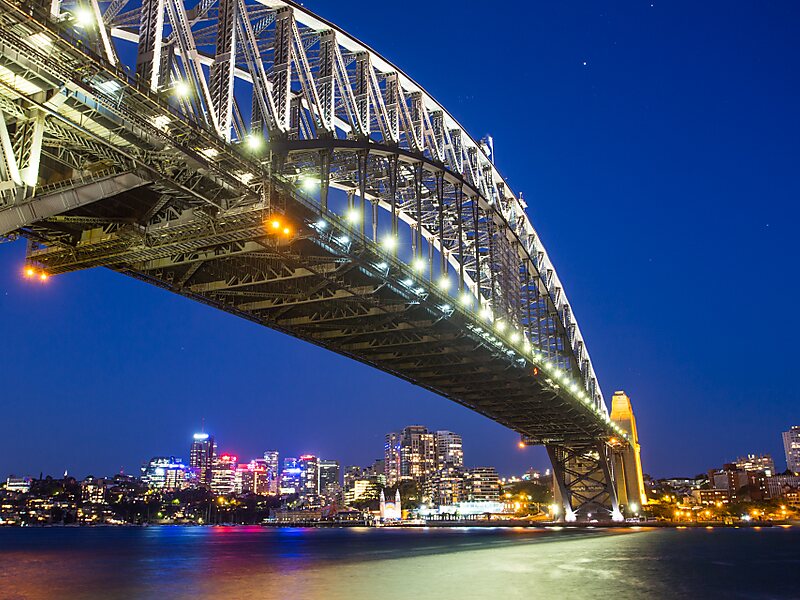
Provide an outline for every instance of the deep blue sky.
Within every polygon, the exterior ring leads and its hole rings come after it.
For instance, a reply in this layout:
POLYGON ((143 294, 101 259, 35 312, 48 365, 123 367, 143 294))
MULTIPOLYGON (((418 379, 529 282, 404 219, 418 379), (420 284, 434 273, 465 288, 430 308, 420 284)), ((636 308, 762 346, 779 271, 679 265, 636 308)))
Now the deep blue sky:
MULTIPOLYGON (((645 470, 656 476, 695 474, 747 452, 771 452, 783 469, 780 431, 800 421, 795 346, 798 333, 796 225, 800 195, 800 68, 800 5, 790 1, 648 2, 510 2, 494 4, 432 0, 396 15, 397 3, 351 0, 344 2, 308 1, 307 6, 371 45, 425 86, 475 136, 494 135, 497 164, 515 190, 524 192, 533 219, 565 283, 607 397, 617 388, 631 394, 639 424, 645 470)), ((77 475, 135 469, 153 454, 176 454, 187 458, 189 440, 203 418, 224 449, 247 457, 275 447, 285 454, 310 452, 349 463, 367 463, 381 454, 384 432, 416 422, 463 433, 467 464, 494 464, 505 474, 547 464, 540 450, 517 450, 515 434, 446 400, 348 360, 111 272, 96 270, 55 278, 44 287, 19 278, 25 244, 0 245, 0 305, 3 418, 0 439, 0 475, 71 472, 77 475)))

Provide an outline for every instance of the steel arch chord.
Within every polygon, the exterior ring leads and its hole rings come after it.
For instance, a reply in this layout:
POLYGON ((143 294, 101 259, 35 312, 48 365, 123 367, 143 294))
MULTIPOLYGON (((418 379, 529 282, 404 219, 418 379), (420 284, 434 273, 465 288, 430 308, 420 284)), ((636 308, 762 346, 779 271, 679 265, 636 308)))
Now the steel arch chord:
MULTIPOLYGON (((49 0, 0 0, 0 240, 22 235, 30 240, 28 263, 49 276, 102 265, 370 364, 467 406, 517 430, 527 442, 561 449, 552 456, 566 474, 578 459, 574 449, 626 443, 625 432, 611 421, 585 342, 558 275, 527 213, 525 200, 513 192, 496 167, 492 139, 475 140, 448 111, 407 74, 353 36, 294 2, 283 0, 206 0, 190 5, 181 0, 49 0)), ((585 504, 598 500, 565 488, 565 496, 585 504)), ((611 493, 601 500, 612 511, 611 493)))

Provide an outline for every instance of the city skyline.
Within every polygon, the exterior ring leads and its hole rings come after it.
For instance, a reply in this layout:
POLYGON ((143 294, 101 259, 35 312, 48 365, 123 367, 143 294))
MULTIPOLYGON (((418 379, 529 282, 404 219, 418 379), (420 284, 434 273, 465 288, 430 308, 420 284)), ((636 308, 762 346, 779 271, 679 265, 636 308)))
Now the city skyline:
MULTIPOLYGON (((336 6, 310 6, 359 36, 413 74, 474 133, 491 132, 501 170, 526 197, 533 217, 568 287, 607 397, 623 388, 636 404, 644 470, 654 475, 689 474, 731 456, 760 451, 778 456, 781 443, 774 433, 797 423, 798 398, 789 366, 754 351, 739 330, 741 273, 757 273, 768 298, 794 298, 800 284, 790 277, 798 181, 795 177, 798 85, 785 61, 796 51, 791 7, 771 6, 760 10, 738 6, 720 18, 716 7, 640 3, 619 12, 589 6, 524 6, 510 36, 506 20, 483 14, 480 21, 494 52, 476 52, 469 63, 442 70, 405 39, 404 25, 387 20, 380 34, 373 27, 382 9, 358 10, 336 6), (519 87, 499 99, 497 84, 465 90, 460 82, 478 69, 519 87), (529 110, 533 118, 525 125, 495 117, 501 100, 507 110, 529 110), (519 77, 519 61, 497 64, 496 53, 528 57, 525 77, 519 77), (710 47, 706 31, 719 25, 728 33, 710 47)), ((48 467, 53 473, 97 462, 93 470, 110 470, 131 462, 127 449, 167 446, 168 433, 187 420, 206 417, 220 435, 243 440, 242 454, 267 439, 301 435, 317 454, 333 454, 343 438, 346 452, 361 453, 373 440, 359 440, 363 419, 376 437, 405 422, 421 421, 463 432, 479 455, 506 472, 526 464, 547 464, 541 450, 517 450, 515 433, 429 393, 358 364, 103 270, 80 272, 35 285, 19 277, 25 247, 18 243, 0 245, 0 301, 7 343, 0 356, 8 374, 5 392, 14 413, 1 450, 4 471, 48 467), (236 409, 222 415, 219 404, 236 409), (309 364, 314 376, 302 376, 309 364)), ((779 356, 790 356, 790 332, 798 329, 798 316, 789 310, 778 327, 766 327, 761 340, 779 356)), ((467 10, 452 17, 465 29, 475 26, 475 13, 467 10)))

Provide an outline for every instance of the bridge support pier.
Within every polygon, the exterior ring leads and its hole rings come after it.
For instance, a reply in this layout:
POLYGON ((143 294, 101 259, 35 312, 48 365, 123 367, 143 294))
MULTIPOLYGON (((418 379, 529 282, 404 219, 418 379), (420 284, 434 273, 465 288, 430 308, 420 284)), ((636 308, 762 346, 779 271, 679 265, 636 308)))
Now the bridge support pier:
POLYGON ((630 399, 623 391, 616 391, 612 399, 611 420, 621 428, 628 436, 628 445, 614 453, 614 465, 616 476, 617 495, 626 511, 633 516, 648 502, 645 493, 637 430, 630 399))
POLYGON ((612 452, 607 444, 600 442, 588 442, 583 444, 551 445, 546 446, 553 468, 555 497, 560 519, 567 522, 597 520, 602 521, 607 520, 622 521, 623 517, 620 511, 614 477, 612 452))

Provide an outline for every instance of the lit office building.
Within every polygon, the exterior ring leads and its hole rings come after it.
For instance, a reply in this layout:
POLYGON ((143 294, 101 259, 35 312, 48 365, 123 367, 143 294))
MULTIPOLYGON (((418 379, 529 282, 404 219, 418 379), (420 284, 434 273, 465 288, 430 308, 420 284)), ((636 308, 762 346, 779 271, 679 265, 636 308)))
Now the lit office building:
POLYGON ((494 467, 477 467, 467 471, 464 482, 466 496, 469 501, 495 501, 499 500, 500 494, 500 486, 498 473, 494 467))
POLYGON ((227 454, 223 454, 216 460, 211 472, 211 477, 210 488, 212 493, 217 494, 231 494, 235 492, 236 488, 237 457, 227 454))
POLYGON ((320 459, 318 463, 319 481, 318 492, 329 501, 333 501, 340 496, 342 489, 340 481, 340 466, 338 461, 332 460, 326 460, 320 459))
POLYGON ((800 426, 792 426, 789 431, 783 432, 782 434, 787 465, 787 469, 796 474, 800 474, 800 426))
POLYGON ((344 479, 344 491, 347 492, 353 489, 355 482, 365 478, 363 473, 364 469, 358 465, 345 466, 344 479))
POLYGON ((734 463, 738 469, 748 472, 762 472, 765 476, 769 477, 775 474, 775 464, 770 454, 759 455, 749 454, 744 457, 737 458, 737 459, 734 463))
POLYGON ((295 494, 299 494, 301 485, 300 481, 301 471, 300 465, 298 459, 288 457, 283 460, 283 468, 281 473, 279 491, 281 495, 295 494))
POLYGON ((263 456, 267 466, 268 487, 267 494, 277 495, 279 492, 280 472, 279 465, 279 455, 278 451, 275 450, 271 451, 266 451, 263 456))
POLYGON ((167 490, 183 489, 187 484, 188 467, 181 460, 174 457, 154 457, 149 462, 147 466, 143 468, 142 481, 152 488, 167 490))
POLYGON ((211 473, 217 454, 217 446, 213 437, 206 433, 196 433, 193 437, 193 441, 190 450, 189 466, 196 471, 198 482, 202 484, 209 484, 211 480, 211 473))
POLYGON ((299 495, 302 497, 318 496, 320 492, 319 471, 319 460, 316 456, 310 455, 301 455, 299 462, 299 466, 301 470, 300 479, 299 495))
POLYGON ((385 452, 385 468, 387 485, 394 485, 401 480, 410 480, 421 483, 427 477, 435 472, 436 462, 436 453, 435 436, 422 426, 408 426, 399 433, 390 433, 386 435, 385 452))

